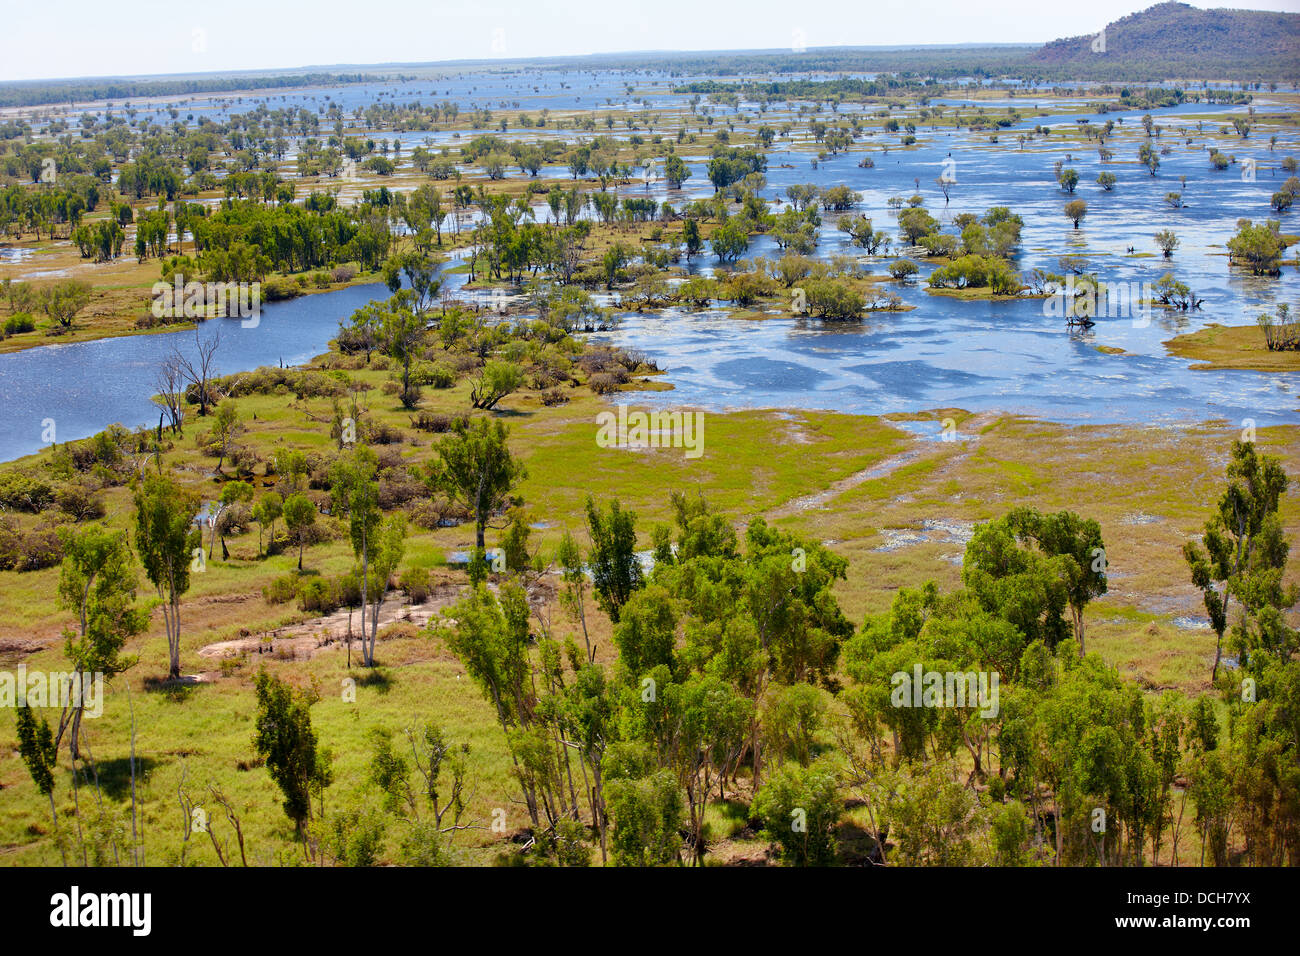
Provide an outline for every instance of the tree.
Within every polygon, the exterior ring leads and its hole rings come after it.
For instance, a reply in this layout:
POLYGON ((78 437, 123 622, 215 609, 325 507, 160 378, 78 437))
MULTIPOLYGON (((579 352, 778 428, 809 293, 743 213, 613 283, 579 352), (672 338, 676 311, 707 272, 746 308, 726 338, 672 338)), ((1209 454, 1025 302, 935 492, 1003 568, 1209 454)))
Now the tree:
POLYGON ((1151 176, 1155 176, 1160 165, 1160 160, 1157 152, 1148 141, 1144 143, 1139 147, 1138 156, 1140 164, 1147 168, 1151 176))
POLYGON ((166 414, 170 427, 177 437, 183 437, 184 405, 184 376, 177 359, 173 356, 163 360, 159 367, 155 380, 156 396, 152 401, 166 414))
POLYGON ((1064 208, 1064 214, 1066 218, 1072 220, 1075 229, 1079 228, 1079 223, 1085 218, 1087 211, 1087 206, 1084 200, 1077 199, 1067 202, 1064 208))
POLYGON ((710 241, 714 254, 723 262, 735 261, 748 249, 749 231, 740 220, 740 216, 735 216, 716 228, 713 233, 710 241))
POLYGON ((1073 194, 1078 184, 1080 178, 1078 172, 1072 168, 1065 168, 1061 173, 1059 177, 1059 183, 1062 189, 1069 194, 1073 194))
POLYGON ((695 219, 688 218, 684 221, 682 238, 688 261, 701 250, 703 244, 698 223, 695 219))
POLYGON ((1173 231, 1169 229, 1165 229, 1155 233, 1155 241, 1165 258, 1171 258, 1175 249, 1179 246, 1180 241, 1173 231))
POLYGON ((493 408, 505 397, 518 389, 523 383, 523 369, 515 363, 501 360, 489 360, 479 372, 472 384, 470 397, 473 408, 489 410, 493 408))
POLYGON ((298 544, 299 552, 297 568, 301 571, 305 544, 314 527, 318 510, 314 502, 304 493, 299 492, 291 495, 284 501, 282 513, 291 538, 298 544))
MULTIPOLYGON (((1258 455, 1252 442, 1236 441, 1227 470, 1228 485, 1205 526, 1201 544, 1190 540, 1183 545, 1183 555, 1191 572, 1193 584, 1202 591, 1205 608, 1217 638, 1212 680, 1217 679, 1231 598, 1237 598, 1245 617, 1262 610, 1266 604, 1277 605, 1282 597, 1281 570, 1286 560, 1287 549, 1281 533, 1279 502, 1289 483, 1279 461, 1270 455, 1258 455)), ((1250 621, 1242 621, 1242 634, 1246 633, 1250 621)))
POLYGON ((1108 171, 1104 171, 1097 177, 1097 183, 1101 186, 1104 191, 1112 191, 1117 182, 1116 175, 1108 171))
POLYGON ((363 662, 367 666, 374 666, 379 617, 383 601, 388 585, 404 554, 406 527, 404 515, 396 514, 383 521, 375 530, 371 551, 369 574, 373 579, 366 589, 370 604, 370 632, 367 645, 364 635, 365 618, 363 605, 363 662))
POLYGON ((1270 220, 1257 224, 1245 219, 1238 221, 1238 233, 1227 242, 1231 260, 1247 266, 1253 275, 1262 276, 1268 275, 1273 276, 1280 274, 1281 258, 1289 244, 1289 237, 1284 237, 1280 232, 1280 221, 1270 220))
MULTIPOLYGON (((60 528, 60 539, 64 553, 58 587, 60 605, 77 615, 76 630, 64 630, 65 652, 72 665, 78 688, 99 675, 108 680, 132 666, 136 658, 119 656, 127 639, 143 631, 148 623, 148 611, 134 606, 136 583, 133 558, 126 532, 114 532, 100 526, 91 526, 78 531, 60 528)), ((79 730, 85 703, 80 694, 64 708, 55 742, 56 751, 67 730, 72 759, 79 759, 79 730)))
POLYGON ((18 708, 18 753, 36 785, 36 791, 50 801, 50 818, 54 823, 54 839, 59 845, 59 854, 63 859, 63 865, 68 866, 68 857, 59 834, 59 815, 54 806, 54 772, 59 766, 59 747, 50 731, 50 724, 43 716, 38 723, 30 707, 25 705, 18 708))
POLYGON ((900 230, 910 245, 915 245, 919 239, 937 232, 940 224, 923 208, 918 206, 902 210, 899 215, 898 219, 900 230))
POLYGON ((406 409, 413 409, 419 401, 419 389, 411 386, 410 375, 412 360, 419 356, 423 344, 426 324, 424 318, 417 312, 406 308, 400 303, 383 314, 378 336, 383 352, 401 365, 402 373, 402 387, 399 398, 406 409))
POLYGON ((782 861, 788 866, 827 866, 834 862, 837 847, 834 834, 843 807, 833 773, 819 766, 804 767, 796 763, 787 763, 771 777, 754 798, 753 813, 764 821, 765 834, 780 847, 782 861))
POLYGON ((317 735, 312 726, 310 708, 320 698, 314 686, 309 690, 296 689, 261 668, 254 678, 257 706, 253 744, 256 752, 264 761, 269 774, 284 796, 283 808, 300 837, 304 837, 306 825, 311 815, 311 797, 315 789, 323 786, 329 778, 327 753, 318 747, 317 735))
POLYGON ((891 263, 888 270, 891 276, 900 283, 905 283, 918 272, 918 267, 916 263, 908 259, 899 259, 891 263))
POLYGON ((201 558, 201 532, 194 520, 200 508, 197 496, 182 489, 169 477, 149 474, 135 490, 135 546, 148 579, 154 584, 161 599, 169 650, 169 679, 180 678, 180 597, 189 589, 192 555, 196 550, 201 558))
POLYGON ((195 355, 191 359, 174 346, 171 359, 180 370, 181 374, 196 390, 195 399, 200 405, 200 416, 206 416, 208 407, 214 400, 209 388, 209 383, 215 371, 215 356, 220 344, 220 333, 216 332, 206 339, 201 336, 200 327, 195 327, 195 355))
POLYGON ((238 411, 234 401, 229 399, 220 403, 218 407, 212 428, 212 442, 218 453, 218 461, 216 467, 216 473, 221 474, 222 464, 229 451, 234 438, 241 430, 238 411))
MULTIPOLYGON (((349 455, 338 460, 331 473, 331 487, 334 511, 348 516, 350 537, 354 554, 362 562, 361 573, 362 608, 369 606, 369 595, 372 584, 371 561, 378 548, 377 536, 382 519, 382 513, 379 506, 377 481, 378 461, 374 452, 366 446, 358 446, 349 455)), ((373 666, 373 659, 370 653, 372 645, 363 641, 363 662, 365 666, 373 666)))
POLYGON ((516 485, 527 477, 527 468, 512 456, 506 441, 509 431, 504 423, 483 417, 472 421, 458 420, 453 426, 453 433, 442 439, 436 446, 437 459, 426 466, 426 482, 430 488, 467 507, 474 516, 476 548, 481 555, 485 547, 485 530, 491 518, 515 502, 512 493, 516 485))
POLYGON ((595 593, 599 604, 616 624, 620 621, 620 611, 633 594, 643 583, 643 572, 636 552, 635 513, 621 509, 618 499, 612 500, 607 516, 598 508, 592 498, 588 497, 586 507, 589 534, 592 542, 592 549, 589 559, 595 593))
POLYGON ((679 155, 675 153, 670 153, 665 160, 665 177, 671 189, 679 189, 690 176, 689 168, 679 155))
POLYGON ((91 293, 91 284, 78 280, 71 280, 58 283, 44 290, 41 299, 42 310, 58 323, 59 328, 70 329, 77 314, 89 304, 91 293))
POLYGON ((1032 509, 1023 507, 1013 510, 1009 516, 1010 524, 1022 540, 1031 540, 1048 556, 1055 559, 1064 587, 1071 613, 1074 639, 1078 642, 1080 655, 1084 655, 1084 609, 1092 599, 1107 592, 1105 552, 1098 521, 1081 518, 1072 512, 1064 511, 1053 514, 1041 514, 1032 509))
POLYGON ((681 791, 673 774, 666 770, 660 770, 646 777, 611 780, 608 786, 608 810, 613 823, 610 844, 612 862, 617 866, 663 866, 680 863, 681 839, 679 835, 685 811, 681 791))
MULTIPOLYGON (((231 516, 237 513, 232 510, 236 505, 244 505, 253 498, 253 488, 245 481, 233 481, 224 485, 220 498, 220 508, 214 519, 213 533, 219 535, 222 546, 222 561, 228 560, 229 555, 225 540, 225 536, 231 526, 231 516)), ((242 513, 247 516, 247 510, 242 513)))
POLYGON ((267 542, 268 550, 274 542, 275 522, 281 518, 284 512, 284 502, 279 494, 273 491, 265 494, 254 507, 252 516, 259 526, 259 556, 263 553, 262 536, 263 532, 269 528, 270 535, 267 542))

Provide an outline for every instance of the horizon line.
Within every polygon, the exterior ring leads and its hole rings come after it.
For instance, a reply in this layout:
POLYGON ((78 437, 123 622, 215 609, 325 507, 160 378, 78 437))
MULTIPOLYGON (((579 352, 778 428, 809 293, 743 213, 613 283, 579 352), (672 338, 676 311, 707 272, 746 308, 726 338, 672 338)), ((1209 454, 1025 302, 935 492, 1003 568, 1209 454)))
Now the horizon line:
MULTIPOLYGON (((786 47, 684 50, 647 49, 611 51, 581 54, 562 54, 525 57, 488 57, 448 60, 315 64, 149 74, 99 74, 0 80, 0 87, 83 81, 138 80, 155 80, 197 77, 233 77, 279 75, 328 71, 348 71, 411 68, 424 69, 445 67, 494 66, 504 67, 517 64, 590 60, 615 57, 662 57, 751 56, 783 53, 797 56, 829 51, 900 52, 958 50, 995 50, 1038 49, 1050 42, 990 42, 866 45, 819 45, 796 51, 786 47)), ((811 69, 797 72, 818 72, 811 69)))

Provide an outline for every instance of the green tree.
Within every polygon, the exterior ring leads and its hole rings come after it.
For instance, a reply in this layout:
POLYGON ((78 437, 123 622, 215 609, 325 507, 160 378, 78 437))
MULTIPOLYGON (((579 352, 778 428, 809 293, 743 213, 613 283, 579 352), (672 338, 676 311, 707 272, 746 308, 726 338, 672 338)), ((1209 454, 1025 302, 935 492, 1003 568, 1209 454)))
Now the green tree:
POLYGON ((58 585, 59 604, 77 615, 77 628, 64 630, 65 652, 73 667, 74 678, 81 690, 64 708, 55 744, 57 748, 67 730, 72 760, 79 758, 79 732, 85 705, 83 696, 85 684, 101 675, 106 681, 132 666, 136 658, 120 656, 126 640, 144 630, 148 623, 148 610, 134 606, 137 585, 133 557, 126 533, 111 531, 101 526, 92 526, 76 531, 61 527, 60 538, 64 553, 58 585))
POLYGON ((472 383, 470 396, 472 407, 480 409, 491 410, 505 397, 520 388, 524 380, 523 368, 513 362, 498 360, 490 360, 482 368, 472 383))
POLYGON ((274 544, 275 528, 275 522, 281 518, 284 512, 284 503, 280 494, 273 492, 268 492, 258 501, 253 510, 253 519, 259 524, 259 555, 263 554, 262 534, 269 529, 269 537, 267 543, 268 550, 274 544))
POLYGON ((1282 578, 1288 550, 1282 531, 1278 505, 1290 482, 1277 458, 1257 453, 1253 442, 1236 441, 1227 470, 1228 483, 1203 531, 1202 542, 1187 541, 1182 549, 1195 586, 1202 591, 1205 608, 1217 638, 1212 680, 1217 679, 1230 602, 1235 597, 1242 608, 1243 620, 1239 627, 1239 643, 1251 644, 1252 618, 1268 627, 1276 624, 1279 608, 1296 603, 1295 589, 1282 587, 1282 578))
POLYGON ((834 863, 837 848, 834 832, 844 805, 838 794, 834 775, 826 768, 816 765, 804 767, 797 763, 788 763, 769 778, 754 798, 753 813, 764 821, 765 834, 780 847, 782 862, 792 866, 826 866, 834 863))
POLYGON ((257 708, 253 741, 254 750, 264 761, 269 774, 284 796, 283 810, 294 824, 299 837, 304 837, 312 809, 311 802, 312 792, 328 778, 329 770, 325 752, 318 747, 317 735, 312 726, 310 707, 320 699, 314 686, 309 690, 295 688, 261 668, 254 677, 257 708))
POLYGON ((299 492, 291 495, 283 504, 282 514, 291 538, 297 543, 299 551, 297 568, 301 571, 303 562, 303 550, 315 524, 318 510, 314 502, 304 493, 299 492))
POLYGON ((134 492, 135 515, 135 546, 148 579, 155 585, 161 601, 169 650, 169 679, 180 678, 180 598, 189 589, 192 561, 202 560, 201 532, 194 520, 200 508, 197 496, 182 489, 169 477, 149 474, 134 492))
POLYGON ((610 503, 608 515, 602 512, 589 496, 586 505, 588 529, 592 545, 589 561, 597 601, 615 623, 619 623, 621 610, 635 591, 643 585, 643 572, 636 550, 635 513, 622 509, 617 498, 610 503))
POLYGON ((1041 514, 1030 508, 1022 507, 1014 510, 1007 518, 1020 540, 1032 540, 1053 562, 1060 576, 1071 613, 1074 639, 1078 642, 1080 655, 1085 653, 1085 634, 1084 611, 1088 602, 1107 592, 1106 557, 1099 524, 1094 520, 1081 518, 1071 511, 1041 514))
POLYGON ((1074 228, 1078 228, 1080 223, 1085 217, 1087 213, 1087 205, 1085 201, 1080 199, 1075 199, 1066 203, 1064 209, 1064 214, 1066 218, 1072 220, 1074 228))
POLYGON ((214 533, 218 534, 222 545, 222 561, 228 560, 229 554, 225 538, 226 534, 230 527, 230 518, 236 506, 243 505, 252 500, 254 492, 251 485, 243 481, 227 482, 223 487, 220 499, 220 510, 214 521, 214 533))
POLYGON ((55 785, 54 772, 57 767, 58 746, 54 739, 48 721, 43 718, 38 722, 29 706, 18 707, 16 723, 19 742, 19 754, 27 768, 39 793, 48 798, 56 838, 65 867, 67 859, 59 833, 58 817, 53 795, 55 785))
POLYGON ((679 863, 682 842, 679 833, 683 820, 685 808, 680 789, 674 776, 668 770, 660 770, 644 778, 612 780, 609 785, 609 813, 613 824, 610 839, 611 857, 614 864, 620 866, 663 866, 679 863))
MULTIPOLYGON (((377 455, 367 446, 358 446, 348 455, 337 461, 332 472, 331 488, 335 513, 347 515, 350 535, 354 556, 362 562, 361 573, 362 605, 363 609, 369 606, 370 591, 374 585, 370 568, 371 561, 378 548, 377 537, 382 519, 382 513, 378 502, 377 455)), ((373 666, 373 659, 370 655, 372 645, 363 641, 363 662, 365 666, 373 666)))
POLYGON ((453 431, 434 447, 438 457, 426 466, 425 479, 430 488, 465 506, 474 516, 477 552, 481 555, 485 548, 485 530, 492 517, 517 502, 512 493, 517 484, 527 477, 527 468, 513 457, 507 443, 508 429, 504 423, 483 417, 470 421, 458 420, 453 426, 453 431))

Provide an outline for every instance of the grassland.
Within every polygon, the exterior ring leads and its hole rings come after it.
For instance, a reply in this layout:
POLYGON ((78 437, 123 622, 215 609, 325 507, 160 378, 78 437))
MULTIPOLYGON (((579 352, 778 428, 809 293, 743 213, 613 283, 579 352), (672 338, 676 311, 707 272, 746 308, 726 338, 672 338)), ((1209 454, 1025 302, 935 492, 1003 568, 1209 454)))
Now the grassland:
MULTIPOLYGON (((826 542, 851 563, 836 594, 852 620, 887 607, 897 587, 931 579, 948 588, 960 582, 959 556, 972 526, 1019 504, 1076 510, 1101 522, 1110 566, 1110 592, 1088 608, 1088 646, 1148 689, 1207 690, 1214 646, 1210 631, 1173 623, 1201 612, 1179 552, 1182 541, 1197 532, 1218 489, 1232 432, 1225 424, 1176 429, 1106 426, 1071 428, 1018 418, 940 410, 922 416, 860 417, 827 412, 767 411, 705 415, 704 456, 687 460, 680 450, 597 448, 594 419, 606 401, 575 388, 569 404, 548 409, 526 394, 506 399, 499 414, 511 427, 511 444, 530 469, 521 490, 538 529, 531 546, 546 557, 567 528, 585 539, 580 512, 587 495, 618 499, 637 513, 643 542, 652 523, 668 519, 667 489, 697 490, 740 525, 756 515, 826 542), (918 419, 951 420, 951 442, 916 436, 918 419)), ((182 662, 193 684, 165 686, 166 652, 161 617, 127 648, 140 662, 112 685, 102 718, 86 723, 106 798, 123 808, 129 792, 131 717, 134 713, 144 841, 150 862, 217 863, 211 844, 197 834, 184 844, 178 786, 200 801, 215 784, 240 812, 252 862, 292 862, 301 858, 273 785, 253 759, 251 674, 260 666, 322 690, 312 715, 321 739, 335 754, 335 782, 325 801, 352 800, 363 788, 371 729, 399 730, 421 717, 437 717, 452 740, 469 743, 473 790, 467 819, 483 823, 503 807, 513 830, 527 819, 514 801, 506 753, 493 713, 446 646, 438 629, 397 622, 381 634, 378 671, 360 680, 354 703, 342 699, 348 656, 338 643, 308 649, 269 639, 266 650, 227 658, 199 655, 208 644, 264 635, 303 622, 294 634, 311 633, 313 617, 290 604, 268 604, 261 588, 294 567, 293 549, 259 559, 255 532, 229 540, 231 560, 211 560, 183 602, 182 662)), ((53 600, 58 570, 0 573, 0 646, 9 662, 55 671, 62 661, 60 631, 73 622, 53 600)), ((8 864, 57 863, 47 809, 15 752, 0 754, 0 860, 8 864)), ((283 447, 323 450, 329 447, 327 401, 258 395, 238 400, 247 443, 263 453, 283 447)), ((472 544, 472 529, 413 530, 403 567, 428 567, 449 596, 464 586, 464 573, 444 567, 446 552, 472 544)), ((194 424, 164 459, 186 483, 212 498, 219 485, 211 460, 197 451, 194 424)), ((764 848, 723 805, 712 808, 717 862, 762 858, 764 848)), ((403 430, 402 456, 417 463, 430 457, 427 437, 410 429, 409 414, 374 387, 367 415, 403 430)), ((334 540, 306 550, 306 574, 336 574, 352 566, 346 535, 336 527, 334 540)), ((472 829, 458 839, 455 851, 464 862, 490 862, 510 837, 472 829)), ((1300 429, 1262 429, 1257 442, 1300 475, 1300 429)), ((545 577, 537 592, 557 636, 576 630, 545 577)), ((608 620, 588 607, 598 660, 612 660, 608 620)), ((467 406, 464 384, 429 397, 427 408, 451 411, 467 406)), ((124 528, 130 513, 125 488, 110 492, 108 524, 124 528)), ((1300 535, 1300 507, 1291 495, 1282 512, 1289 536, 1300 535)), ((381 361, 355 376, 378 387, 388 375, 381 361)), ((0 739, 14 739, 13 711, 0 711, 0 739)), ((70 782, 65 769, 56 792, 66 798, 70 782)), ((75 825, 64 798, 60 826, 75 825)))
POLYGON ((1227 326, 1217 323, 1211 323, 1202 329, 1178 336, 1164 343, 1171 353, 1193 361, 1192 369, 1243 369, 1270 372, 1300 371, 1300 351, 1272 351, 1266 348, 1264 334, 1257 325, 1227 326))

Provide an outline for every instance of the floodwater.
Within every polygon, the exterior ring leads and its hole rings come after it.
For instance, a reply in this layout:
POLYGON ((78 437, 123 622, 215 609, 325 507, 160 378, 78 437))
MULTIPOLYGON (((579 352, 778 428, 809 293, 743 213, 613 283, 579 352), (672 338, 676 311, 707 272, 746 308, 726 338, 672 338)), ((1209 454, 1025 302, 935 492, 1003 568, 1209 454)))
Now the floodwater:
MULTIPOLYGON (((1198 122, 1227 108, 1192 104, 1151 112, 1170 148, 1154 178, 1136 164, 1140 112, 1110 112, 1096 121, 1125 119, 1107 145, 1116 157, 1102 165, 1095 144, 1085 147, 1058 136, 1018 146, 1017 133, 1041 123, 1072 131, 1075 117, 1035 116, 1031 97, 1006 101, 1027 113, 1017 126, 997 133, 917 129, 924 146, 901 151, 896 136, 865 136, 851 152, 813 164, 809 150, 778 145, 769 155, 765 198, 782 199, 789 184, 849 185, 865 197, 858 210, 896 237, 889 197, 920 193, 940 221, 1003 204, 1025 220, 1017 269, 1057 268, 1058 256, 1081 253, 1106 283, 1153 283, 1170 270, 1205 302, 1198 312, 1176 313, 1161 309, 1099 320, 1087 334, 1070 333, 1041 300, 962 301, 924 292, 928 263, 908 286, 889 285, 913 310, 871 313, 860 322, 822 322, 778 313, 764 320, 737 320, 717 311, 625 315, 618 330, 595 337, 650 354, 676 389, 636 395, 637 402, 722 409, 745 407, 822 408, 869 414, 951 407, 1014 412, 1065 422, 1168 423, 1252 419, 1259 425, 1300 422, 1299 374, 1190 370, 1187 361, 1166 355, 1164 340, 1210 323, 1243 324, 1282 301, 1300 308, 1300 274, 1288 265, 1280 278, 1254 279, 1228 269, 1225 244, 1239 218, 1270 218, 1269 198, 1287 176, 1277 166, 1283 156, 1300 154, 1300 142, 1292 130, 1271 151, 1266 139, 1235 140, 1227 149, 1239 162, 1224 171, 1211 170, 1198 122), (1069 198, 1056 186, 1053 165, 1058 160, 1080 172, 1078 193, 1069 198), (1067 198, 1086 199, 1089 213, 1078 231, 1061 214, 1067 198), (1161 259, 1152 236, 1167 227, 1182 240, 1172 259, 1161 259), (1119 177, 1112 193, 1094 184, 1103 168, 1119 177), (945 171, 955 180, 947 203, 934 181, 945 171), (864 148, 872 152, 875 168, 858 168, 864 148), (1168 206, 1165 195, 1181 191, 1183 208, 1168 206), (1257 163, 1254 179, 1245 173, 1248 158, 1257 163)), ((193 332, 140 335, 0 354, 0 461, 39 450, 53 420, 58 441, 85 437, 116 421, 131 426, 156 423, 154 372, 173 344, 193 350, 193 332)), ((685 102, 669 85, 690 79, 649 73, 499 73, 416 80, 386 95, 400 102, 452 99, 489 106, 518 101, 523 108, 637 108, 643 95, 657 107, 685 102)), ((264 306, 258 326, 245 329, 238 320, 213 320, 199 327, 201 338, 220 334, 219 373, 301 362, 321 352, 354 309, 387 291, 380 285, 366 285, 264 306)), ((207 99, 203 108, 242 113, 263 100, 270 106, 364 105, 380 92, 367 86, 207 99)), ((622 194, 647 194, 678 205, 713 193, 698 163, 684 189, 670 192, 661 180, 619 187, 622 194)), ((785 104, 770 105, 765 114, 742 102, 736 129, 793 120, 785 104)), ((816 256, 856 254, 827 212, 816 256)), ((769 237, 754 239, 747 256, 780 256, 769 237)), ((716 260, 705 254, 689 264, 695 274, 713 273, 716 260)), ((1295 210, 1283 216, 1283 232, 1300 232, 1295 210)), ((446 136, 405 133, 407 149, 430 135, 442 144, 446 136)), ((552 130, 508 130, 510 136, 554 135, 552 130)), ((1256 112, 1272 109, 1266 94, 1258 95, 1256 112)), ((888 258, 864 262, 884 275, 888 258)), ((713 108, 719 126, 736 112, 713 108)), ((984 102, 989 116, 1006 108, 984 102)))

